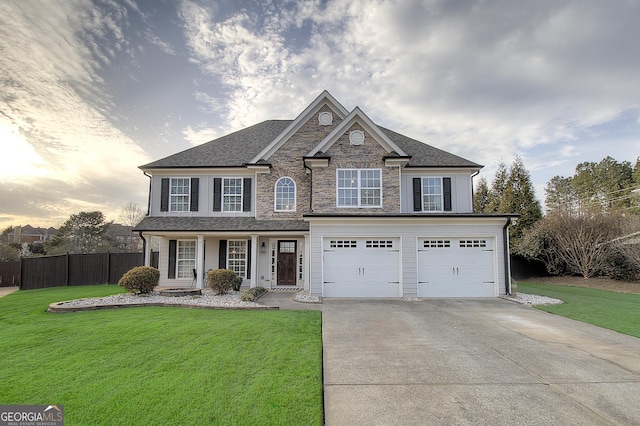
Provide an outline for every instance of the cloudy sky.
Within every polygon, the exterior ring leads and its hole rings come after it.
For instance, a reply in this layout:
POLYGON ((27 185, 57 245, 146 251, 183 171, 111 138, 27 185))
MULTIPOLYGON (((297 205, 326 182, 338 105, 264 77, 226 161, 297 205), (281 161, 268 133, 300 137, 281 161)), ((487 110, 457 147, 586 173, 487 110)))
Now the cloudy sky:
POLYGON ((359 105, 376 123, 487 166, 481 174, 490 180, 499 161, 510 163, 520 154, 542 198, 544 184, 555 175, 569 176, 580 161, 599 161, 609 154, 617 160, 636 162, 640 147, 640 1, 553 0, 532 2, 453 0, 293 0, 289 1, 195 0, 0 0, 0 229, 10 225, 59 226, 72 212, 100 210, 113 220, 130 200, 146 209, 148 181, 138 166, 267 119, 293 119, 326 88, 349 110, 359 105))

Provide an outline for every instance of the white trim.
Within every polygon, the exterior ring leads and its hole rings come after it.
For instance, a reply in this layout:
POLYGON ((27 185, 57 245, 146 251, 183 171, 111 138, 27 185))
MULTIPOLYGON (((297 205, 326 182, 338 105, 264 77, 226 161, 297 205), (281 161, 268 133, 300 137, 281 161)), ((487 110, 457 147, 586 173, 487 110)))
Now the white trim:
POLYGON ((191 181, 192 177, 177 176, 175 177, 169 177, 169 183, 168 206, 168 212, 177 213, 182 213, 190 211, 191 199, 191 187, 192 183, 191 181), (172 182, 179 179, 183 179, 188 181, 187 201, 185 210, 172 210, 172 196, 184 196, 184 194, 172 194, 172 189, 173 187, 172 182))
POLYGON ((359 107, 356 107, 339 125, 306 155, 306 157, 312 157, 319 152, 326 152, 353 124, 357 123, 361 125, 388 153, 395 152, 401 156, 409 156, 385 134, 379 128, 359 107))
POLYGON ((283 176, 276 180, 274 187, 274 212, 295 212, 297 208, 297 185, 295 181, 292 177, 287 176, 283 176), (278 199, 278 183, 285 179, 289 179, 292 182, 294 191, 293 208, 291 209, 277 209, 278 199))
MULTIPOLYGON (((439 213, 444 212, 444 184, 442 176, 421 176, 421 212, 426 213, 439 213), (425 210, 425 204, 424 199, 425 195, 424 190, 424 179, 440 179, 440 210, 425 210)), ((437 195, 435 194, 426 194, 429 195, 437 195)))
POLYGON ((290 125, 266 147, 252 159, 249 163, 256 163, 262 159, 267 160, 297 131, 314 115, 324 106, 326 105, 330 108, 342 119, 347 116, 348 112, 328 91, 324 90, 290 125))
POLYGON ((336 208, 382 208, 383 196, 382 169, 376 168, 340 168, 336 170, 336 208), (378 171, 379 173, 380 187, 366 187, 366 189, 380 190, 380 205, 369 205, 361 206, 361 193, 363 189, 361 185, 361 171, 378 171), (339 177, 338 175, 340 171, 357 171, 357 187, 353 188, 347 187, 339 187, 339 177), (339 193, 340 189, 346 190, 353 189, 357 190, 357 205, 340 205, 339 200, 339 193))
MULTIPOLYGON (((221 176, 221 208, 220 213, 234 213, 243 212, 244 194, 244 177, 234 176, 221 176), (231 180, 229 179, 240 180, 240 188, 241 188, 239 196, 240 196, 240 210, 225 210, 225 194, 224 190, 225 186, 225 180, 231 180)), ((238 195, 232 194, 227 194, 227 196, 231 196, 235 197, 238 195)), ((256 186, 255 184, 251 186, 256 186)))

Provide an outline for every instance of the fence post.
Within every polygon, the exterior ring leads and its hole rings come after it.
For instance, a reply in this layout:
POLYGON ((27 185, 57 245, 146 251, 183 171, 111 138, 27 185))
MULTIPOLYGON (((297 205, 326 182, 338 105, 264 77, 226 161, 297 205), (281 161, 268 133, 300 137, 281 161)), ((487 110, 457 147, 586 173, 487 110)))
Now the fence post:
POLYGON ((67 252, 66 255, 66 261, 65 280, 65 286, 69 286, 70 273, 70 259, 69 252, 67 252))
POLYGON ((19 287, 20 290, 23 290, 23 282, 22 278, 23 276, 24 260, 21 256, 20 261, 20 265, 18 277, 19 287))

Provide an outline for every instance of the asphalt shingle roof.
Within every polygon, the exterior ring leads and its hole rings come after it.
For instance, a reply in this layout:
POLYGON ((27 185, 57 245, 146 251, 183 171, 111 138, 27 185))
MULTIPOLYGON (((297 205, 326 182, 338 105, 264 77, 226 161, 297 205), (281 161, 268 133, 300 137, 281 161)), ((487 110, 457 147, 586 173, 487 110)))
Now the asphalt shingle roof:
MULTIPOLYGON (((248 163, 263 149, 267 146, 291 124, 293 120, 268 120, 247 128, 139 167, 143 169, 172 168, 205 168, 228 167, 241 167, 248 163)), ((409 167, 464 167, 481 168, 481 165, 382 127, 379 127, 383 132, 412 158, 408 164, 409 167)), ((314 147, 310 146, 310 150, 314 147)))
POLYGON ((217 231, 221 232, 228 231, 249 231, 253 232, 262 231, 309 231, 309 224, 302 220, 260 220, 250 217, 145 217, 134 229, 134 231, 210 231, 217 231))
POLYGON ((165 168, 189 168, 212 167, 240 167, 247 163, 280 134, 291 124, 291 120, 268 120, 200 145, 172 155, 140 167, 142 169, 165 168))

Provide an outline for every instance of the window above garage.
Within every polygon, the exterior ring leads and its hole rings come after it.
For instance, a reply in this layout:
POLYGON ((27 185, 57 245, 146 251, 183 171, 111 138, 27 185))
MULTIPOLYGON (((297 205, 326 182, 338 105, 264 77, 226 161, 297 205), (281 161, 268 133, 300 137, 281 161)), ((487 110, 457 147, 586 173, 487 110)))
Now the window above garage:
POLYGON ((337 207, 376 208, 382 207, 382 182, 380 169, 337 169, 337 207))
POLYGON ((413 210, 417 212, 439 212, 452 211, 451 177, 436 177, 430 176, 428 177, 418 177, 413 179, 413 210))

